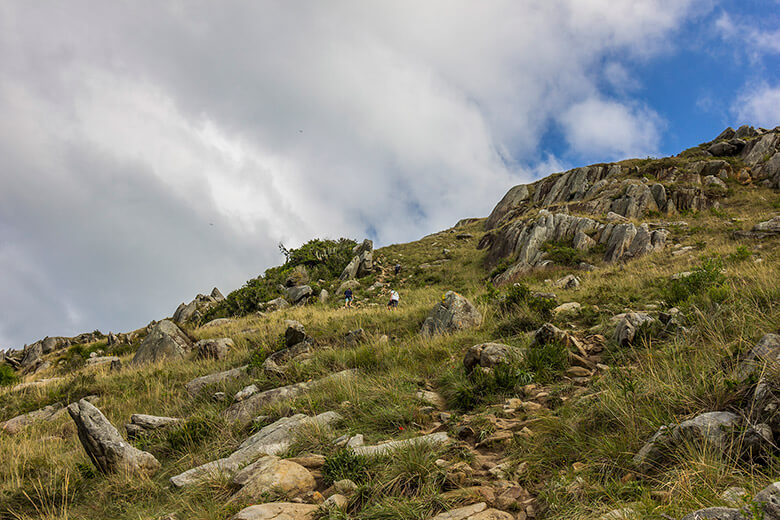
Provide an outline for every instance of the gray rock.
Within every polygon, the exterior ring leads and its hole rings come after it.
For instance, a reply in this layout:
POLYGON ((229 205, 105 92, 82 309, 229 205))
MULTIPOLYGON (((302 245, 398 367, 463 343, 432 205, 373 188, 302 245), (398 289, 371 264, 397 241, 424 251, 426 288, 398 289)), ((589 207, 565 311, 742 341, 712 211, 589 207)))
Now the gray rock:
POLYGON ((613 335, 613 339, 618 345, 626 347, 632 345, 637 333, 644 327, 648 327, 659 321, 647 314, 634 312, 630 312, 623 315, 619 320, 617 324, 613 335))
POLYGON ((263 364, 263 369, 267 372, 274 374, 282 374, 283 371, 280 365, 292 359, 312 352, 311 344, 307 341, 302 341, 292 346, 275 352, 267 357, 263 364))
POLYGON ((530 197, 529 189, 527 185, 518 185, 509 190, 493 210, 487 220, 485 226, 486 230, 494 229, 499 226, 501 221, 512 211, 517 211, 524 207, 524 203, 528 202, 530 197))
POLYGON ((132 361, 134 365, 171 359, 182 358, 192 349, 192 342, 174 323, 168 320, 162 320, 155 325, 138 348, 132 361))
POLYGON ((304 326, 299 322, 294 320, 285 320, 286 329, 284 334, 286 347, 290 347, 306 340, 307 337, 304 326))
MULTIPOLYGON (((766 487, 756 494, 752 501, 756 504, 759 510, 763 512, 765 520, 776 520, 780 519, 780 482, 774 482, 766 487)), ((752 513, 746 506, 743 510, 743 512, 747 518, 753 518, 752 513)))
POLYGON ((773 233, 776 234, 780 234, 780 214, 767 221, 761 222, 757 224, 753 227, 753 231, 773 233))
POLYGON ((215 304, 225 299, 215 287, 210 295, 199 294, 188 304, 182 303, 176 310, 172 318, 175 323, 181 324, 192 321, 197 321, 215 304), (222 299, 215 298, 215 294, 222 299))
POLYGON ((192 486, 213 478, 219 474, 234 475, 240 470, 261 456, 268 455, 277 455, 287 450, 293 441, 299 428, 315 425, 319 427, 325 427, 340 419, 338 414, 331 411, 311 417, 300 414, 283 418, 265 427, 244 441, 237 450, 227 457, 210 462, 184 472, 171 478, 170 482, 177 488, 192 486))
POLYGON ((703 183, 705 186, 718 188, 724 190, 728 189, 727 188, 726 184, 719 178, 712 175, 704 176, 703 183))
POLYGON ((233 398, 235 402, 239 402, 244 400, 260 392, 258 385, 252 384, 245 387, 241 390, 236 393, 233 398))
POLYGON ((360 287, 360 282, 356 280, 347 280, 340 285, 337 291, 338 295, 343 297, 343 293, 348 289, 352 289, 354 291, 360 287))
POLYGON ((240 424, 248 424, 254 416, 258 415, 263 407, 274 402, 284 401, 292 399, 320 383, 344 377, 349 377, 355 372, 351 370, 345 370, 315 381, 310 381, 298 383, 261 392, 254 395, 243 401, 235 403, 225 411, 225 415, 228 420, 236 422, 240 424))
POLYGON ((281 310, 290 307, 289 302, 283 298, 280 297, 266 302, 262 306, 262 310, 267 312, 271 312, 281 310))
POLYGON ((205 375, 194 379, 186 384, 186 389, 191 396, 195 396, 207 387, 217 384, 240 378, 247 374, 248 366, 244 365, 233 369, 205 375))
POLYGON ((467 373, 471 373, 476 367, 491 368, 503 363, 509 363, 513 361, 522 359, 523 352, 518 348, 503 344, 497 343, 485 343, 470 347, 467 351, 464 357, 463 363, 467 373))
POLYGON ((324 304, 328 302, 329 300, 329 294, 327 290, 323 289, 320 292, 320 293, 318 298, 320 303, 324 304))
POLYGON ((722 507, 711 507, 692 512, 682 518, 682 520, 745 520, 738 509, 722 507))
POLYGON ((580 279, 576 275, 570 274, 557 280, 552 285, 557 288, 572 289, 579 287, 581 283, 580 279))
POLYGON ((234 496, 232 500, 244 500, 255 501, 272 492, 279 493, 288 498, 299 497, 314 490, 316 486, 315 480, 311 473, 304 467, 294 462, 274 456, 265 456, 242 469, 233 478, 233 484, 242 487, 234 496))
POLYGON ((98 356, 92 357, 85 361, 86 366, 91 366, 110 365, 117 362, 121 363, 119 357, 115 356, 98 356))
POLYGON ((128 438, 137 438, 149 431, 165 428, 182 422, 182 419, 169 417, 140 414, 133 414, 131 417, 131 422, 125 425, 125 429, 127 433, 128 438))
POLYGON ((357 328, 359 329, 350 330, 345 336, 345 343, 348 345, 356 345, 367 340, 368 336, 363 328, 357 328))
POLYGON ((212 320, 203 325, 202 324, 202 328, 212 327, 216 327, 226 325, 234 321, 229 318, 218 318, 213 320, 212 320))
POLYGON ((0 430, 10 435, 14 435, 18 433, 23 429, 34 422, 51 420, 59 414, 63 409, 62 404, 56 403, 40 409, 14 417, 4 422, 0 423, 0 430))
POLYGON ((471 302, 459 294, 453 291, 448 291, 444 296, 441 302, 436 305, 429 314, 422 326, 421 332, 423 336, 432 336, 437 334, 454 332, 460 330, 477 327, 481 324, 482 319, 482 315, 471 302))
POLYGON ((221 360, 225 359, 229 351, 235 348, 233 340, 229 338, 215 338, 211 339, 206 339, 198 341, 194 346, 198 359, 210 359, 221 360))
POLYGON ((373 456, 391 453, 396 450, 402 450, 412 445, 421 444, 436 446, 437 445, 448 444, 451 440, 445 431, 417 437, 405 440, 395 441, 391 441, 383 444, 372 446, 361 446, 353 448, 353 452, 359 455, 373 456))
POLYGON ((68 412, 76 424, 78 431, 78 436, 85 450, 98 470, 104 473, 121 472, 126 471, 131 473, 146 474, 152 474, 158 470, 160 465, 154 456, 146 452, 136 449, 125 441, 99 410, 85 399, 81 399, 78 403, 74 403, 68 406, 68 412))
POLYGON ((735 137, 736 132, 730 127, 728 127, 718 135, 715 139, 715 141, 723 140, 727 140, 735 137))
POLYGON ((209 295, 217 301, 222 301, 226 298, 222 294, 217 287, 214 287, 209 295))
POLYGON ((780 368, 780 335, 770 333, 764 335, 759 341, 748 353, 740 364, 737 370, 738 376, 741 380, 747 379, 750 375, 766 370, 773 371, 780 368))
POLYGON ((301 302, 306 298, 312 295, 313 292, 311 287, 308 285, 299 286, 291 287, 286 289, 286 295, 288 300, 293 304, 297 304, 301 302))

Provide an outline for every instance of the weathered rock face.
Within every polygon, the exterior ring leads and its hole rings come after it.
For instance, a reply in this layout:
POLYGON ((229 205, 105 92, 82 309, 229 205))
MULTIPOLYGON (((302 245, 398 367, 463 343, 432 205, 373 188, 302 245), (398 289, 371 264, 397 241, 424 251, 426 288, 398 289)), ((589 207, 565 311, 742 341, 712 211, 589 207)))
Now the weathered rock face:
POLYGON ((567 242, 575 246, 575 239, 581 248, 590 242, 582 236, 588 237, 593 244, 600 244, 605 247, 604 260, 608 262, 623 261, 664 248, 669 232, 663 229, 650 230, 646 223, 638 227, 631 223, 612 223, 604 224, 586 217, 578 217, 563 213, 553 214, 543 209, 535 220, 527 221, 516 221, 484 236, 479 245, 481 249, 488 248, 488 263, 493 265, 503 258, 514 258, 517 262, 495 279, 497 283, 509 282, 521 273, 547 264, 546 255, 541 246, 548 242, 567 242))
POLYGON ((467 373, 471 372, 477 367, 492 368, 499 364, 508 363, 514 360, 518 360, 522 358, 522 352, 520 349, 507 345, 496 343, 485 343, 470 347, 467 351, 464 358, 463 363, 467 373))
POLYGON ((373 268, 373 242, 367 239, 353 249, 353 254, 355 255, 345 268, 339 278, 342 280, 349 280, 369 274, 373 268))
POLYGON ((280 297, 266 302, 262 306, 262 310, 267 312, 271 312, 281 310, 290 307, 289 301, 288 303, 286 299, 280 297))
POLYGON ((286 327, 284 335, 285 335, 285 343, 288 348, 306 340, 307 337, 304 326, 300 322, 293 320, 286 320, 285 323, 286 327))
POLYGON ((194 379, 186 384, 186 388, 189 394, 192 396, 198 395, 202 390, 209 386, 235 379, 246 375, 248 368, 249 367, 246 365, 229 370, 205 375, 194 379))
POLYGON ((160 465, 156 458, 148 453, 137 449, 127 443, 99 410, 85 399, 81 399, 78 403, 71 404, 67 409, 76 424, 79 438, 88 455, 98 470, 104 473, 124 471, 132 473, 150 474, 155 472, 159 469, 160 465))
POLYGON ((133 364, 138 364, 161 361, 167 359, 171 359, 182 358, 191 350, 193 345, 190 339, 172 322, 168 320, 162 320, 155 325, 138 348, 132 361, 133 364))
POLYGON ((235 348, 234 341, 230 338, 216 338, 214 339, 206 339, 198 341, 194 346, 194 349, 199 359, 212 359, 221 360, 225 358, 230 350, 235 348))
POLYGON ((265 427, 244 441, 237 450, 227 457, 210 462, 187 471, 170 479, 171 483, 177 487, 185 487, 197 484, 222 473, 229 475, 233 475, 262 455, 277 455, 287 450, 294 439, 295 434, 298 429, 305 426, 314 424, 320 427, 324 427, 340 419, 338 413, 330 411, 311 418, 301 414, 283 418, 265 427))
POLYGON ((182 419, 169 417, 147 415, 143 414, 133 414, 131 417, 131 422, 125 425, 125 429, 129 438, 137 438, 150 431, 168 427, 182 422, 182 419))
POLYGON ((278 502, 276 503, 269 503, 250 506, 242 510, 231 518, 231 520, 313 520, 318 509, 318 505, 278 502))
POLYGON ((459 294, 453 291, 448 291, 444 296, 442 301, 435 306, 429 314, 422 326, 421 333, 425 336, 432 336, 437 334, 453 332, 459 330, 477 327, 481 324, 482 318, 481 314, 471 302, 459 294))
POLYGON ((271 492, 281 493, 288 498, 298 497, 314 490, 316 485, 315 479, 307 469, 294 462, 274 456, 266 456, 249 465, 237 473, 232 480, 234 484, 243 487, 234 495, 233 500, 259 500, 262 496, 271 492))

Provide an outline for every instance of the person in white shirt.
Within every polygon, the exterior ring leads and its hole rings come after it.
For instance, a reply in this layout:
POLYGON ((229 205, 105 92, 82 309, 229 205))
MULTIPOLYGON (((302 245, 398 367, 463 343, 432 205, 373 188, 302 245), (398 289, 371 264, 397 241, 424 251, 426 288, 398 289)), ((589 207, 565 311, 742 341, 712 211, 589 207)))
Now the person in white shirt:
POLYGON ((388 308, 392 310, 393 309, 397 308, 400 298, 399 293, 395 290, 391 290, 390 293, 391 296, 388 304, 388 308))

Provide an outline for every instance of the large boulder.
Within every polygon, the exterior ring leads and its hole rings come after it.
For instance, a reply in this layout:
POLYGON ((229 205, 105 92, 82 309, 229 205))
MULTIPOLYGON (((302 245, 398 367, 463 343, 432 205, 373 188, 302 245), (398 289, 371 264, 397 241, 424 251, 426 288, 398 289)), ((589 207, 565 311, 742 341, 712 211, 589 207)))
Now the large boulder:
POLYGON ((189 303, 181 303, 174 313, 172 318, 174 322, 181 324, 192 321, 197 321, 201 319, 209 309, 219 302, 225 299, 221 292, 215 286, 209 295, 199 294, 189 303))
POLYGON ((50 420, 59 415, 63 408, 62 404, 56 403, 43 408, 14 417, 4 422, 0 423, 0 431, 13 435, 18 433, 27 426, 35 422, 50 420))
POLYGON ((505 364, 522 357, 522 351, 518 348, 503 344, 495 343, 485 343, 470 347, 467 351, 463 361, 464 367, 468 373, 472 372, 476 367, 491 368, 503 363, 505 364))
POLYGON ((312 288, 308 285, 298 286, 290 287, 285 290, 287 298, 291 304, 297 304, 303 302, 305 298, 307 298, 313 294, 312 288))
POLYGON ((170 359, 182 358, 192 349, 193 345, 191 341, 176 324, 169 320, 163 320, 154 325, 152 329, 138 348, 132 361, 133 364, 138 364, 154 362, 170 359))
POLYGON ((306 340, 307 336, 303 324, 295 320, 286 320, 285 323, 286 328, 284 333, 286 346, 290 347, 306 340))
POLYGON ((367 275, 373 270, 373 242, 367 239, 353 249, 353 255, 355 255, 342 272, 339 278, 341 280, 348 280, 367 275))
POLYGON ((298 503, 277 502, 254 505, 245 508, 231 518, 231 520, 314 520, 315 514, 319 508, 317 505, 298 503))
POLYGON ((268 312, 272 312, 284 309, 290 307, 289 301, 281 297, 266 302, 261 306, 262 310, 268 312))
POLYGON ((271 492, 280 493, 289 498, 299 497, 314 490, 316 485, 315 479, 309 471, 301 465, 286 459, 281 459, 275 456, 266 456, 245 467, 233 477, 233 484, 242 487, 234 496, 233 500, 257 501, 271 492))
POLYGON ((76 424, 79 438, 85 450, 98 470, 104 473, 121 472, 127 472, 137 474, 153 474, 159 469, 160 464, 154 456, 149 453, 137 449, 126 442, 115 428, 96 407, 86 400, 82 399, 68 406, 68 412, 76 424))
POLYGON ((459 330, 477 327, 482 323, 482 316, 478 309, 467 299, 461 295, 453 291, 448 291, 443 297, 441 302, 436 304, 427 317, 422 325, 421 332, 423 336, 432 336, 437 334, 454 332, 459 330))

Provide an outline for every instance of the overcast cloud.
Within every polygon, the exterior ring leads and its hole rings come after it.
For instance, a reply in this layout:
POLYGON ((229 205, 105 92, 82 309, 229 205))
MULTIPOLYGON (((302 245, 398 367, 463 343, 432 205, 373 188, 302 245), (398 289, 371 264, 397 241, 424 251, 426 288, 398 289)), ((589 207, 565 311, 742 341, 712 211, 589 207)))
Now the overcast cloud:
POLYGON ((18 347, 46 335, 70 335, 86 330, 125 331, 172 313, 177 304, 217 285, 226 292, 279 261, 278 241, 294 246, 314 236, 372 237, 380 244, 409 240, 454 224, 461 217, 486 215, 510 186, 567 165, 539 146, 548 129, 557 128, 570 150, 598 161, 657 153, 664 121, 652 108, 628 96, 640 87, 624 65, 651 59, 672 49, 671 37, 686 19, 705 10, 708 3, 691 0, 415 1, 361 2, 102 2, 0 2, 0 166, 0 347, 18 347), (618 98, 602 90, 609 83, 619 92, 618 98))

